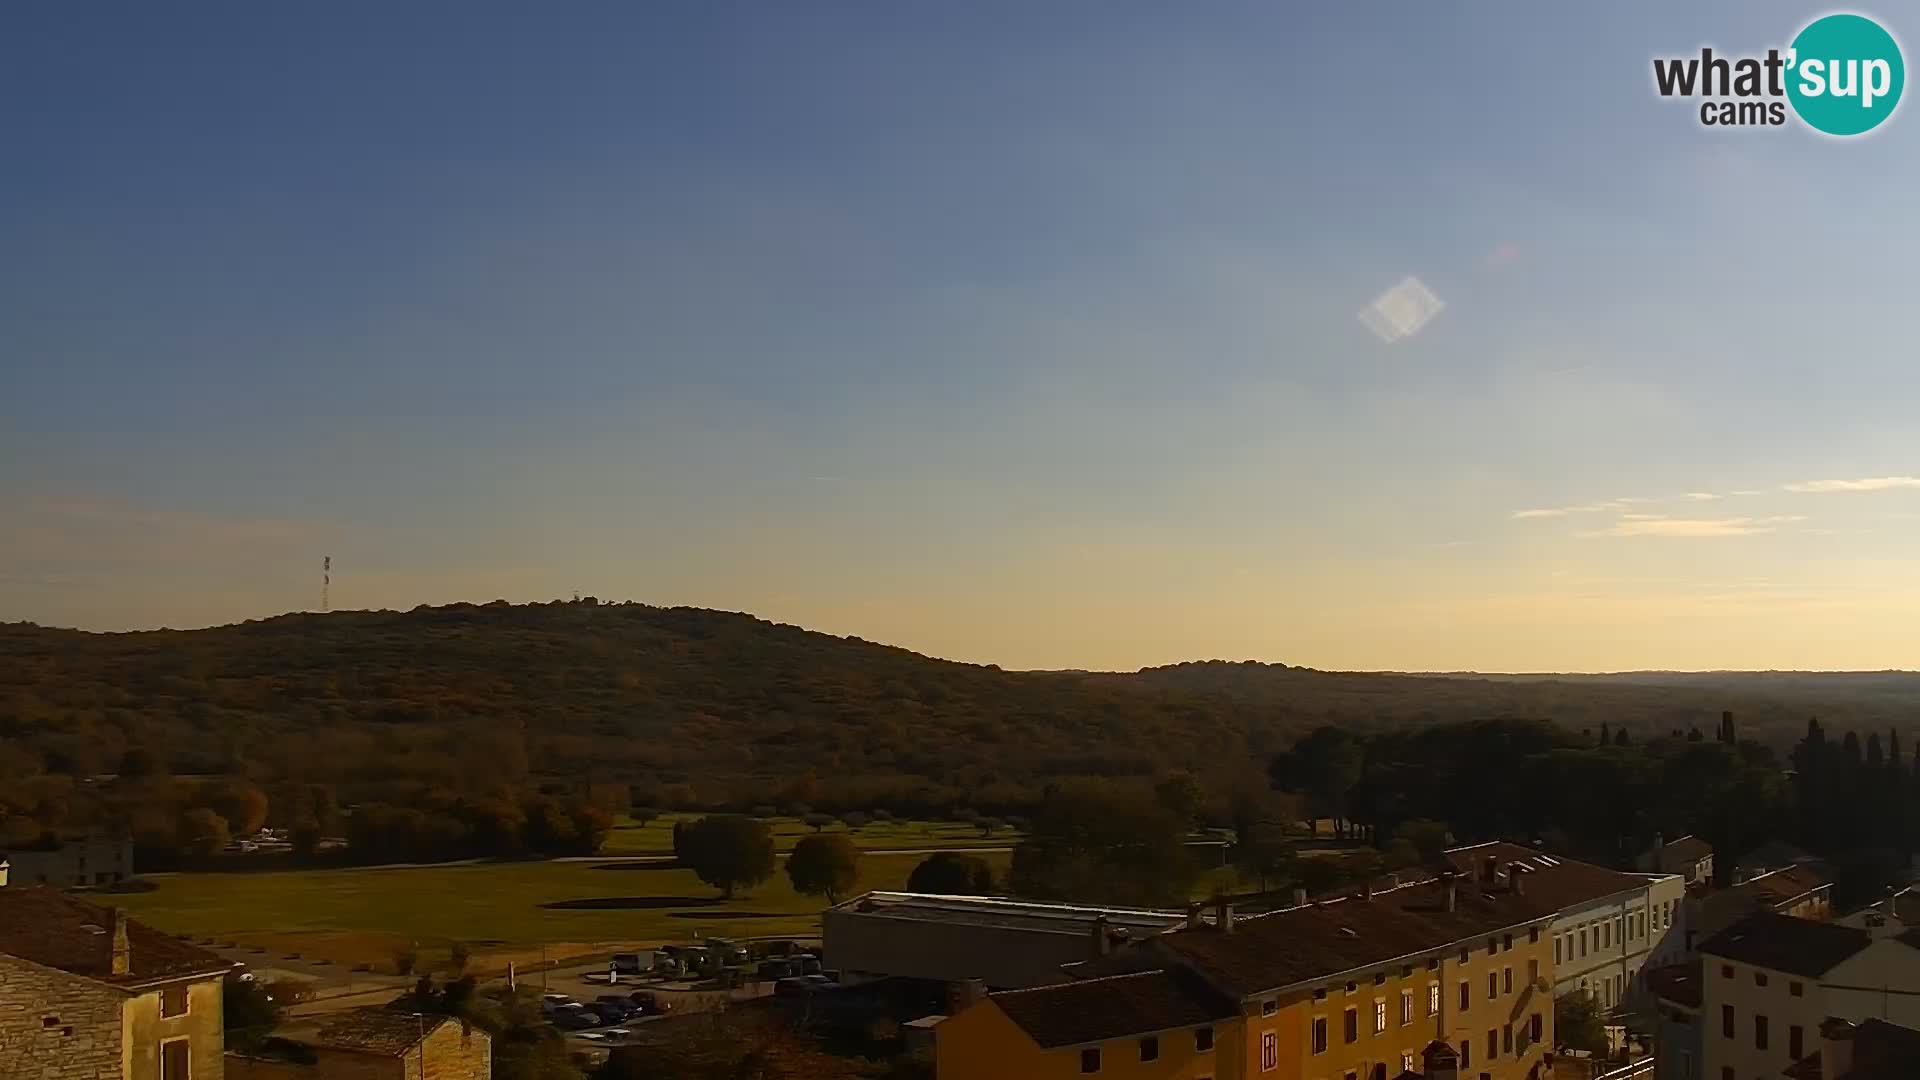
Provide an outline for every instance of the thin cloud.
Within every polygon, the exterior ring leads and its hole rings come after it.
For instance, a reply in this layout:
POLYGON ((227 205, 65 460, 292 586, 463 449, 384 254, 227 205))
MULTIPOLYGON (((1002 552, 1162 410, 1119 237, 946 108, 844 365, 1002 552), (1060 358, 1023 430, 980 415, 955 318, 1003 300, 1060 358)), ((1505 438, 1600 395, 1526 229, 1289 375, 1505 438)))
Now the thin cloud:
POLYGON ((1708 492, 1688 492, 1683 497, 1690 501, 1715 501, 1724 497, 1720 494, 1708 492))
POLYGON ((1618 511, 1643 500, 1629 499, 1617 499, 1598 502, 1558 507, 1525 509, 1514 512, 1511 516, 1515 519, 1537 519, 1566 517, 1570 515, 1618 511))
POLYGON ((1650 515, 1627 515, 1607 529, 1582 534, 1591 537, 1652 537, 1698 539, 1754 535, 1774 532, 1778 526, 1806 520, 1803 515, 1785 515, 1765 517, 1693 518, 1673 518, 1650 515))
POLYGON ((1920 477, 1908 476, 1884 476, 1857 479, 1829 480, 1799 482, 1783 485, 1783 490, 1796 493, 1818 493, 1869 492, 1920 487, 1920 477))

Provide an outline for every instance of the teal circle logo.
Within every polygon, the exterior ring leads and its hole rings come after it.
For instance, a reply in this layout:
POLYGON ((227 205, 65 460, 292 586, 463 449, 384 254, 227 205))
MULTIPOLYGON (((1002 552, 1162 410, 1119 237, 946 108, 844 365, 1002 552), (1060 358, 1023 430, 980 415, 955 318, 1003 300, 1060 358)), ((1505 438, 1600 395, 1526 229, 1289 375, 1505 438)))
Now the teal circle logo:
POLYGON ((1873 20, 1856 14, 1831 14, 1809 23, 1792 41, 1789 54, 1787 95, 1795 112, 1806 124, 1828 135, 1845 137, 1863 134, 1883 123, 1897 108, 1904 86, 1904 64, 1899 46, 1890 33, 1873 20))

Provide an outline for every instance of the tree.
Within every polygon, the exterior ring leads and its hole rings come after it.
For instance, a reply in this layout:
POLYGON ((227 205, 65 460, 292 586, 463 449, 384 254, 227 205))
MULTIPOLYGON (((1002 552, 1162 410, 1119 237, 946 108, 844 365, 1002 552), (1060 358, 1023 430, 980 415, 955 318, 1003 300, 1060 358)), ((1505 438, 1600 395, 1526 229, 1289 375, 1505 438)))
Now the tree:
POLYGON ((230 838, 227 820, 206 807, 195 807, 182 813, 179 833, 181 846, 188 853, 202 856, 216 854, 226 847, 230 838))
POLYGON ((868 814, 858 811, 850 811, 841 815, 840 821, 851 831, 857 831, 863 829, 869 822, 868 814))
POLYGON ((311 857, 315 852, 322 837, 320 826, 310 819, 304 819, 294 823, 289 830, 289 842, 295 854, 303 859, 311 857))
POLYGON ((1288 841, 1280 827, 1272 823, 1259 823, 1248 826, 1233 849, 1232 858, 1235 866, 1243 877, 1256 881, 1260 891, 1265 892, 1274 881, 1289 877, 1296 857, 1293 844, 1288 841))
POLYGON ((1600 1007, 1592 994, 1585 991, 1576 991, 1555 999, 1554 1032, 1560 1047, 1588 1051, 1597 1056, 1606 1054, 1608 1048, 1600 1007))
POLYGON ((1148 794, 1107 782, 1079 782, 1063 786, 1043 802, 1026 838, 1014 848, 1008 882, 1016 893, 1037 899, 1153 905, 1184 903, 1196 873, 1184 845, 1186 826, 1148 794))
POLYGON ((1622 727, 1615 732, 1613 743, 1616 747, 1627 747, 1631 745, 1630 737, 1626 728, 1622 727))
POLYGON ((764 823, 743 815, 720 814, 707 816, 687 824, 680 831, 681 861, 690 867, 703 882, 720 890, 725 898, 731 899, 739 889, 750 888, 767 880, 776 868, 772 831, 764 823))
POLYGON ((940 852, 929 856, 916 866, 908 878, 907 889, 913 892, 946 895, 990 895, 994 890, 993 872, 988 863, 976 856, 955 852, 940 852))
POLYGON ((1277 756, 1270 765, 1269 773, 1275 787, 1285 791, 1300 792, 1306 796, 1308 813, 1316 819, 1323 817, 1332 818, 1337 833, 1344 835, 1352 793, 1361 776, 1364 762, 1362 745, 1355 737, 1337 727, 1321 726, 1297 741, 1291 749, 1277 756))
POLYGON ((629 812, 629 816, 639 824, 644 827, 660 817, 661 811, 653 806, 635 805, 629 812))
POLYGON ((121 779, 143 779, 165 775, 167 771, 166 761, 155 750, 146 746, 136 746, 128 749, 122 756, 118 772, 121 779))
POLYGON ((982 816, 976 819, 974 823, 983 837, 990 836, 994 831, 1005 827, 1005 822, 998 818, 982 816))
POLYGON ((1421 861, 1432 862, 1441 859, 1449 843, 1449 830, 1444 822, 1427 819, 1416 819, 1402 822, 1395 833, 1396 839, 1407 841, 1417 853, 1421 861))
POLYGON ((268 1038, 281 1021, 283 1008, 255 979, 241 977, 238 973, 229 973, 222 982, 224 1023, 227 1046, 231 1049, 249 1050, 256 1048, 268 1038))
POLYGON ((857 882, 860 849, 844 834, 823 835, 817 834, 802 838, 795 846, 786 863, 786 872, 796 892, 810 896, 825 896, 829 904, 837 904, 841 896, 851 891, 857 882))
POLYGON ((233 832, 243 837, 255 835, 266 823, 269 806, 267 795, 256 785, 242 777, 231 777, 205 787, 200 793, 198 801, 225 819, 233 832))
POLYGON ((816 834, 820 833, 826 827, 834 823, 836 819, 830 814, 816 812, 804 815, 802 819, 804 824, 813 829, 816 834))
POLYGON ((1191 827, 1198 819, 1199 812, 1205 794, 1198 780, 1190 772, 1178 771, 1169 775, 1155 786, 1155 797, 1164 808, 1191 827))

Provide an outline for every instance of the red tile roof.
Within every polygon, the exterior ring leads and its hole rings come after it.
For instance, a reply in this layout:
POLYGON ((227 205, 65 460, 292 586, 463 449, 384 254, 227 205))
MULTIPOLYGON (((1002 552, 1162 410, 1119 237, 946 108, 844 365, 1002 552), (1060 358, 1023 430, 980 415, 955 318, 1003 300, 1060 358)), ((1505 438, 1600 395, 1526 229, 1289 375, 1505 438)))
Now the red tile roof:
POLYGON ((316 1046, 393 1056, 401 1056, 443 1024, 453 1022, 448 1016, 424 1015, 382 1006, 355 1009, 330 1018, 317 1033, 302 1040, 316 1046))
POLYGON ((1454 869, 1469 878, 1483 874, 1487 859, 1492 858, 1503 876, 1511 863, 1518 862, 1527 867, 1525 887, 1529 896, 1538 896, 1564 910, 1573 908, 1624 892, 1648 887, 1647 877, 1546 853, 1510 842, 1492 842, 1447 850, 1444 857, 1454 869))
POLYGON ((1875 1019, 1868 1019, 1857 1025, 1852 1034, 1853 1061, 1849 1069, 1831 1080, 1911 1080, 1920 1066, 1920 1031, 1875 1019))
POLYGON ((1702 1006, 1703 992, 1701 980, 1701 966, 1697 960, 1692 963, 1669 965, 1649 970, 1645 973, 1645 982, 1650 992, 1659 999, 1685 1008, 1698 1009, 1702 1006))
POLYGON ((1702 937, 1714 934, 1756 911, 1772 911, 1816 890, 1831 885, 1831 878, 1819 863, 1809 863, 1791 866, 1753 878, 1741 884, 1720 890, 1702 890, 1698 905, 1689 916, 1689 927, 1702 937))
POLYGON ((1662 850, 1663 855, 1687 862, 1696 863, 1715 854, 1712 846, 1700 838, 1688 835, 1666 844, 1662 850))
POLYGON ((128 972, 116 975, 112 972, 114 911, 45 886, 0 889, 0 953, 110 984, 126 986, 191 975, 224 973, 232 964, 215 954, 155 930, 135 920, 127 919, 128 972))
POLYGON ((1872 935, 1866 930, 1761 911, 1752 914, 1700 944, 1700 953, 1816 978, 1872 944, 1872 935))
POLYGON ((1047 1049, 1210 1024, 1239 1014, 1236 1005, 1193 975, 1175 968, 1077 981, 1043 987, 994 993, 988 998, 1040 1046, 1047 1049))
POLYGON ((1522 893, 1504 887, 1488 888, 1463 880, 1457 882, 1454 910, 1446 910, 1443 882, 1432 878, 1374 894, 1374 899, 1346 898, 1237 919, 1229 932, 1212 925, 1175 930, 1153 939, 1153 945, 1171 952, 1219 986, 1241 997, 1439 950, 1554 916, 1559 907, 1551 899, 1535 895, 1532 876, 1525 876, 1522 893))

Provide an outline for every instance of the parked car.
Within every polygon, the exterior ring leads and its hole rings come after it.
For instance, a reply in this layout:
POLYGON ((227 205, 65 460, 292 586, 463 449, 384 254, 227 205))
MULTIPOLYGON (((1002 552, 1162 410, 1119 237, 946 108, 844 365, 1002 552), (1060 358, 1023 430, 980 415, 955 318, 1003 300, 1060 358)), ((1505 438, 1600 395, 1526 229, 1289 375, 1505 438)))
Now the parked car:
POLYGON ((770 959, 761 962, 756 970, 757 977, 763 980, 775 980, 794 976, 800 974, 798 964, 792 960, 782 959, 770 959))
POLYGON ((758 943, 756 947, 763 956, 770 957, 786 957, 804 951, 797 942, 790 940, 775 940, 758 943))
POLYGON ((645 957, 640 953, 616 953, 611 956, 610 961, 613 971, 623 975, 638 975, 644 973, 649 966, 645 961, 650 958, 645 957))
POLYGON ((818 975, 824 970, 823 965, 819 958, 812 954, 802 954, 797 958, 801 975, 818 975))
POLYGON ((551 1023, 562 1030, 579 1031, 601 1026, 604 1022, 597 1014, 576 1003, 557 1007, 550 1018, 551 1023))
POLYGON ((803 977, 787 977, 776 981, 774 991, 776 997, 792 997, 803 996, 810 992, 811 988, 803 977))
POLYGON ((811 989, 819 990, 836 988, 834 981, 823 974, 812 974, 801 977, 803 982, 811 989))
POLYGON ((609 1040, 609 1036, 603 1032, 591 1031, 586 1031, 577 1035, 580 1039, 592 1042, 603 1042, 609 1040))
POLYGON ((578 1003, 570 996, 558 993, 542 994, 541 1004, 542 1012, 550 1016, 560 1008, 577 1005, 578 1003))
POLYGON ((638 1010, 638 1006, 628 998, 618 995, 608 994, 599 996, 589 1005, 603 1015, 614 1014, 610 1022, 619 1022, 634 1014, 638 1010))
POLYGON ((712 954, 714 961, 724 966, 746 965, 751 959, 746 947, 733 939, 723 938, 708 938, 705 943, 707 950, 712 954))
POLYGON ((633 991, 628 997, 635 1007, 635 1015, 656 1015, 671 1011, 671 1001, 650 991, 633 991))

